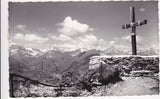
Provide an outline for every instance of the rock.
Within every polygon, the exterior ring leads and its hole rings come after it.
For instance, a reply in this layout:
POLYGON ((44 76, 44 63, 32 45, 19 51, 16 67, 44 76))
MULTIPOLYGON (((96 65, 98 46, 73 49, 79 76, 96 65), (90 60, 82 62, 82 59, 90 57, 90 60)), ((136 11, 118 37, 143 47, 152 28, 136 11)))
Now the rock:
POLYGON ((123 74, 120 76, 129 76, 131 71, 142 70, 147 70, 155 72, 153 73, 158 73, 159 71, 159 56, 155 55, 156 56, 145 56, 135 55, 137 56, 129 55, 122 55, 124 56, 120 55, 121 56, 117 55, 113 55, 115 56, 94 56, 90 58, 89 67, 90 70, 95 69, 100 68, 100 65, 101 63, 111 65, 113 67, 117 67, 121 70, 121 74, 123 74))
POLYGON ((106 84, 110 83, 114 83, 122 80, 119 75, 120 75, 120 71, 117 70, 119 69, 112 66, 105 64, 104 64, 99 68, 98 72, 99 70, 99 75, 98 80, 99 82, 105 85, 106 84))
POLYGON ((89 70, 88 71, 82 78, 80 82, 82 83, 81 85, 83 89, 87 89, 88 91, 92 91, 92 87, 94 87, 100 85, 106 85, 110 83, 115 83, 122 80, 119 75, 120 75, 120 70, 119 72, 118 68, 116 68, 110 65, 104 64, 103 63, 100 67, 95 69, 89 70))

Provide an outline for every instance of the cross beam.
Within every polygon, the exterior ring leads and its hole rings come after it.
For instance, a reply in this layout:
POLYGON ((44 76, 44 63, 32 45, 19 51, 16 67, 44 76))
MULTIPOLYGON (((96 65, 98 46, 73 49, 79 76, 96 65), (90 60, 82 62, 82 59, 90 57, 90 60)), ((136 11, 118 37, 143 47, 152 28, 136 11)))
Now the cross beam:
POLYGON ((122 25, 122 29, 126 29, 131 28, 131 36, 132 50, 132 55, 137 55, 136 41, 136 27, 139 26, 146 24, 147 24, 147 20, 146 19, 142 21, 137 21, 136 23, 135 18, 135 11, 134 7, 130 7, 130 24, 128 24, 122 25))

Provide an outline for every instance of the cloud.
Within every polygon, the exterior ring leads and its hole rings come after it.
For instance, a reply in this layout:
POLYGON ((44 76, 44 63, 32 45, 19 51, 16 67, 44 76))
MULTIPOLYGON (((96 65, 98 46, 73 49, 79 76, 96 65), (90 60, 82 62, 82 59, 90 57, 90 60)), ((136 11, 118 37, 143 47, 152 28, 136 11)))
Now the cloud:
POLYGON ((58 42, 56 43, 56 47, 62 48, 62 49, 67 51, 71 51, 83 48, 88 49, 101 49, 101 50, 105 48, 103 47, 107 44, 106 43, 103 39, 99 39, 95 36, 92 34, 88 34, 81 36, 75 37, 74 39, 66 35, 62 34, 58 35, 60 36, 53 36, 51 37, 53 41, 54 41, 58 42))
MULTIPOLYGON (((127 51, 128 55, 130 53, 131 55, 132 47, 131 43, 131 39, 130 35, 121 37, 115 37, 111 42, 110 40, 109 44, 108 48, 113 48, 119 51, 120 52, 125 52, 126 53, 127 51)), ((155 44, 150 45, 149 42, 151 41, 143 39, 142 37, 137 35, 136 37, 137 49, 138 53, 139 51, 143 51, 141 52, 148 50, 153 49, 157 52, 158 52, 158 48, 160 47, 155 44)))
MULTIPOLYGON (((131 44, 131 36, 129 35, 121 37, 120 38, 116 37, 108 43, 112 46, 114 46, 115 44, 118 45, 126 45, 127 43, 127 45, 131 44)), ((137 44, 141 44, 143 40, 143 38, 137 35, 136 38, 136 40, 137 44)))
POLYGON ((73 41, 73 39, 66 35, 62 34, 58 35, 60 36, 54 36, 56 35, 51 36, 51 39, 59 42, 68 42, 73 41))
POLYGON ((26 26, 24 25, 18 24, 20 25, 16 25, 15 28, 16 29, 21 30, 25 30, 26 28, 26 26))
MULTIPOLYGON (((58 33, 48 33, 48 37, 46 38, 39 36, 41 35, 31 34, 27 34, 29 33, 24 34, 19 31, 20 33, 13 35, 13 42, 22 42, 20 43, 30 46, 37 44, 35 45, 45 42, 44 44, 57 47, 65 51, 71 51, 79 49, 89 49, 87 50, 94 49, 98 49, 100 50, 105 49, 106 45, 106 42, 102 39, 99 38, 92 34, 93 32, 93 28, 90 28, 90 26, 86 24, 80 22, 74 19, 73 19, 69 16, 68 16, 61 22, 56 25, 60 26, 58 28, 58 33)), ((23 30, 27 31, 25 25, 18 25, 17 24, 16 29, 23 30)), ((29 32, 31 32, 30 30, 29 32)))
POLYGON ((63 22, 57 24, 61 27, 58 29, 59 35, 50 35, 50 38, 56 47, 60 48, 66 51, 71 51, 83 48, 90 50, 88 49, 104 49, 104 47, 106 43, 103 39, 100 39, 98 38, 89 31, 93 31, 93 28, 91 28, 86 24, 81 23, 76 20, 74 20, 69 16, 65 18, 63 22))
POLYGON ((139 11, 143 12, 147 9, 144 8, 140 8, 139 11))
POLYGON ((83 47, 87 47, 89 49, 95 49, 102 50, 106 48, 103 46, 106 46, 106 42, 102 39, 98 39, 95 35, 91 34, 86 35, 81 37, 78 37, 77 41, 78 40, 79 43, 80 41, 80 45, 83 49, 83 47))
POLYGON ((80 37, 78 37, 78 41, 82 44, 84 45, 88 45, 97 46, 98 44, 97 40, 98 41, 97 37, 92 34, 88 35, 87 35, 80 37))
POLYGON ((84 34, 89 31, 93 31, 93 28, 91 28, 86 24, 80 23, 76 20, 74 20, 69 16, 67 16, 64 20, 64 21, 58 24, 60 27, 58 30, 59 33, 62 33, 68 36, 74 36, 84 34))
MULTIPOLYGON (((121 37, 115 37, 111 42, 110 40, 108 48, 114 47, 116 49, 122 52, 122 51, 125 52, 131 52, 131 36, 129 35, 121 37)), ((139 36, 136 36, 137 46, 138 47, 144 44, 142 44, 143 42, 142 43, 143 39, 143 38, 139 36)))
POLYGON ((14 39, 19 41, 23 41, 35 43, 40 43, 48 41, 48 38, 43 38, 34 34, 26 34, 18 33, 14 35, 14 39))
MULTIPOLYGON (((131 37, 132 36, 129 35, 121 37, 122 40, 127 42, 131 42, 131 37)), ((137 43, 139 43, 143 40, 142 37, 141 37, 137 35, 136 34, 136 39, 137 43)))

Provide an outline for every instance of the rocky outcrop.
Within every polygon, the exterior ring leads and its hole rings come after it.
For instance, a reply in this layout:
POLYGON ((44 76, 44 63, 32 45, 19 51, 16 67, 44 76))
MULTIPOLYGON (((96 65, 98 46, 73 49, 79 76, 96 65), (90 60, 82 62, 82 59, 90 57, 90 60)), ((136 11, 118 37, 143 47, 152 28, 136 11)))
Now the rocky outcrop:
POLYGON ((92 87, 95 87, 101 85, 106 85, 110 83, 115 83, 122 80, 120 77, 120 70, 119 72, 118 68, 112 66, 107 64, 102 64, 102 62, 99 68, 91 69, 88 70, 84 76, 83 74, 83 77, 80 82, 82 83, 83 88, 87 89, 88 91, 92 91, 92 87))
POLYGON ((112 67, 117 68, 122 72, 120 73, 126 74, 130 74, 131 71, 135 71, 144 70, 153 71, 151 72, 158 73, 159 71, 159 56, 141 56, 135 55, 137 56, 131 55, 122 55, 124 56, 120 55, 122 56, 94 56, 90 58, 89 69, 92 70, 99 68, 101 66, 100 64, 102 63, 107 65, 111 65, 112 67))

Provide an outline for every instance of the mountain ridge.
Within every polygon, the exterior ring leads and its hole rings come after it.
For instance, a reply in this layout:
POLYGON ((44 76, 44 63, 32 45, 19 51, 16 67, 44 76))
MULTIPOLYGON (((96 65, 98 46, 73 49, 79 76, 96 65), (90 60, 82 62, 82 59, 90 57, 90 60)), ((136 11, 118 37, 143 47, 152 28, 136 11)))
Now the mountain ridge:
MULTIPOLYGON (((28 48, 23 46, 17 45, 13 44, 15 45, 11 45, 9 49, 9 67, 10 73, 16 73, 22 75, 28 75, 28 77, 47 82, 51 83, 55 82, 56 83, 54 79, 57 79, 57 82, 60 81, 61 76, 62 76, 69 72, 72 73, 74 72, 75 77, 77 75, 79 76, 85 74, 89 68, 89 62, 91 57, 95 56, 99 56, 106 55, 107 52, 102 51, 94 49, 90 50, 78 49, 80 50, 70 51, 64 52, 54 48, 49 50, 45 52, 42 51, 37 49, 28 48)), ((112 56, 113 53, 109 54, 108 55, 112 56)))

